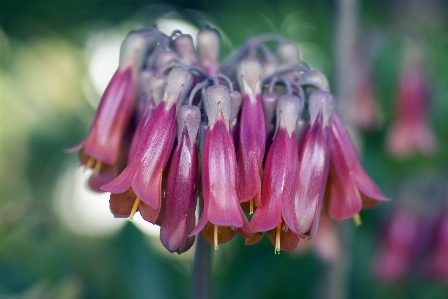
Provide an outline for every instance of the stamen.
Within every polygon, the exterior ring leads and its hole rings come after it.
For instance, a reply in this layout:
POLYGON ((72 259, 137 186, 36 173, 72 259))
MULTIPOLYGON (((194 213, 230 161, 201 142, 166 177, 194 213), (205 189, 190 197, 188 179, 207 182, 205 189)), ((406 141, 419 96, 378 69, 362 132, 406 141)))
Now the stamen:
POLYGON ((362 223, 362 222, 361 218, 359 214, 357 214, 353 216, 353 220, 356 227, 360 226, 362 223))
POLYGON ((88 169, 92 169, 95 162, 95 159, 93 157, 89 157, 89 158, 85 166, 85 167, 84 171, 88 169))
POLYGON ((214 244, 215 250, 218 250, 218 226, 216 225, 214 225, 214 244))
POLYGON ((102 165, 102 161, 98 160, 97 159, 95 165, 94 169, 94 173, 97 174, 99 173, 102 165))
POLYGON ((279 222, 276 228, 276 235, 275 254, 280 254, 280 242, 281 226, 282 228, 281 222, 279 222))
POLYGON ((129 219, 129 220, 133 220, 133 218, 138 208, 139 202, 140 202, 140 198, 138 197, 136 197, 135 201, 130 214, 129 219))
POLYGON ((251 216, 254 212, 254 201, 252 197, 249 202, 250 204, 249 213, 251 216))

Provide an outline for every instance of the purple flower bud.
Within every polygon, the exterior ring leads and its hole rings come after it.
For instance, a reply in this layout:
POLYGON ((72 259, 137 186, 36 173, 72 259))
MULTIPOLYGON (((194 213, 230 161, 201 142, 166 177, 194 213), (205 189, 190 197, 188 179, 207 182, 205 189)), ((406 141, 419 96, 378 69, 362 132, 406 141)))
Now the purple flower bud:
POLYGON ((279 44, 277 48, 277 52, 283 64, 299 62, 300 60, 300 52, 298 47, 297 44, 291 41, 284 41, 279 44))
POLYGON ((219 74, 219 65, 218 58, 219 60, 220 42, 220 36, 217 30, 207 27, 199 31, 197 38, 197 46, 200 64, 207 74, 212 75, 219 74))
POLYGON ((203 148, 202 165, 202 178, 204 202, 204 206, 202 214, 196 227, 190 235, 194 235, 205 229, 209 228, 208 223, 213 224, 213 242, 216 248, 218 244, 226 241, 227 239, 220 236, 219 228, 225 227, 239 229, 243 235, 250 235, 248 223, 241 209, 236 193, 236 165, 234 147, 232 137, 229 130, 229 126, 231 107, 231 98, 229 90, 226 87, 219 85, 208 87, 205 93, 204 103, 209 122, 205 137, 203 148))
POLYGON ((261 197, 261 203, 257 208, 251 220, 250 224, 252 232, 266 232, 274 229, 276 252, 280 250, 293 250, 297 245, 299 239, 298 234, 296 229, 297 225, 294 216, 294 199, 297 188, 299 160, 298 162, 296 135, 296 124, 300 115, 301 105, 299 98, 291 95, 282 95, 278 101, 277 106, 277 112, 278 126, 276 135, 268 153, 264 170, 261 197), (287 240, 291 238, 296 243, 286 242, 282 248, 282 242, 281 229, 284 233, 288 232, 290 227, 294 236, 289 236, 287 240))
POLYGON ((258 62, 254 60, 245 60, 240 64, 238 76, 243 95, 243 105, 240 120, 240 129, 238 149, 238 162, 237 167, 238 171, 237 180, 237 191, 240 202, 244 202, 255 199, 256 206, 260 205, 261 178, 260 178, 266 143, 266 131, 260 128, 265 128, 264 114, 261 99, 261 68, 258 62))
POLYGON ((175 138, 176 124, 176 112, 178 104, 184 100, 192 84, 192 76, 186 71, 179 68, 174 68, 168 75, 162 101, 156 109, 146 125, 143 129, 135 154, 128 165, 120 175, 112 182, 102 187, 103 190, 116 194, 122 193, 131 188, 138 198, 148 205, 154 212, 148 220, 153 223, 156 221, 161 207, 161 188, 162 174, 171 152, 175 138))
POLYGON ((192 37, 188 34, 184 34, 177 37, 174 42, 174 46, 177 52, 180 56, 185 64, 188 65, 197 65, 198 63, 198 58, 197 58, 195 49, 192 37))
POLYGON ((166 189, 166 195, 164 205, 165 207, 161 225, 160 235, 160 239, 162 243, 168 251, 182 253, 189 249, 194 244, 194 237, 188 237, 195 225, 195 213, 197 197, 198 179, 198 148, 196 138, 200 123, 201 115, 199 108, 195 106, 180 106, 178 114, 178 145, 174 152, 170 165, 166 189))

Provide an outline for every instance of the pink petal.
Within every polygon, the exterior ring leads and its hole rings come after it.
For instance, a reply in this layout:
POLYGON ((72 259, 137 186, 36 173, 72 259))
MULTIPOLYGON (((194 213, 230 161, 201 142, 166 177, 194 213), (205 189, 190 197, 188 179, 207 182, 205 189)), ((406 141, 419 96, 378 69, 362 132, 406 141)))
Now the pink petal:
POLYGON ((93 123, 90 131, 84 142, 84 150, 87 155, 108 164, 114 164, 118 159, 120 144, 131 117, 134 105, 135 91, 135 80, 132 74, 132 70, 130 67, 123 70, 118 69, 111 80, 101 100, 93 123))
POLYGON ((166 189, 165 206, 165 210, 160 232, 160 239, 163 245, 171 252, 177 251, 179 253, 185 251, 185 243, 193 243, 187 238, 195 224, 195 212, 197 195, 198 173, 198 155, 196 142, 190 143, 187 129, 185 126, 179 145, 175 151, 171 160, 166 189))
MULTIPOLYGON (((275 228, 282 219, 282 212, 287 213, 292 211, 292 216, 294 216, 294 198, 297 187, 297 178, 298 158, 295 134, 291 137, 285 129, 280 128, 272 144, 267 157, 264 170, 261 197, 261 206, 257 207, 250 223, 252 231, 257 232, 265 232, 275 228)), ((287 224, 291 229, 296 230, 295 220, 288 219, 287 224)))
POLYGON ((304 133, 299 148, 299 173, 297 193, 295 198, 296 216, 301 235, 309 233, 311 238, 317 228, 318 221, 324 192, 329 170, 329 136, 328 128, 322 126, 322 113, 320 113, 313 125, 308 127, 304 133))
POLYGON ((250 97, 246 94, 244 98, 240 121, 239 142, 238 146, 237 181, 237 187, 238 197, 242 203, 255 197, 257 207, 260 203, 260 196, 261 186, 260 173, 262 165, 266 143, 266 132, 265 127, 263 109, 259 95, 255 103, 251 102, 250 97))
POLYGON ((235 165, 236 167, 234 148, 232 137, 226 126, 222 120, 217 120, 212 129, 208 128, 205 136, 202 163, 202 172, 204 203, 204 211, 207 210, 208 221, 215 225, 233 227, 239 227, 243 226, 243 218, 240 212, 240 205, 235 190, 235 165))

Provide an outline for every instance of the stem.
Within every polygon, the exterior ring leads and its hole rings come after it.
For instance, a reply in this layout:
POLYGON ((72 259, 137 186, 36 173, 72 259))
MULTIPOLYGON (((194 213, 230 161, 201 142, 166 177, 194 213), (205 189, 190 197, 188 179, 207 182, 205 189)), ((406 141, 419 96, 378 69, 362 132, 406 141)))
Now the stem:
MULTIPOLYGON (((210 298, 211 272, 211 255, 212 255, 210 246, 203 237, 202 234, 198 234, 196 238, 196 244, 192 275, 192 299, 206 299, 210 298)), ((200 196, 199 204, 200 208, 200 212, 202 213, 203 201, 202 196, 200 196)))

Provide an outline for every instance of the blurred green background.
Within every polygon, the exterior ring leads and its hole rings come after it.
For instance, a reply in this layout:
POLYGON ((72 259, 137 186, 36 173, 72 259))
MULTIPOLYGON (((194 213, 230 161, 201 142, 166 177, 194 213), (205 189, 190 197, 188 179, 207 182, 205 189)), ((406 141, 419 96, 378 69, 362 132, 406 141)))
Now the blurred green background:
MULTIPOLYGON (((80 142, 88 131, 100 96, 117 65, 119 44, 128 31, 158 23, 163 29, 188 23, 197 29, 205 23, 218 27, 223 37, 222 57, 250 37, 264 33, 278 33, 299 44, 305 61, 333 78, 336 1, 183 1, 159 2, 135 0, 0 0, 0 298, 67 298, 189 298, 194 248, 183 255, 169 254, 159 242, 156 228, 145 222, 113 219, 108 210, 108 196, 91 193, 84 187, 86 175, 79 169, 76 155, 63 154, 63 150, 80 142)), ((312 250, 274 255, 274 250, 267 237, 257 246, 244 246, 244 239, 237 237, 214 252, 212 284, 212 298, 342 298, 398 298, 447 298, 448 284, 429 278, 418 266, 400 283, 384 283, 374 278, 373 267, 385 221, 395 208, 397 200, 409 180, 428 182, 412 200, 419 201, 422 210, 439 200, 434 192, 424 191, 447 181, 448 151, 448 4, 444 1, 382 1, 359 2, 359 39, 368 49, 366 58, 372 78, 373 89, 382 111, 382 121, 376 129, 361 133, 359 140, 363 165, 391 202, 361 213, 364 225, 354 230, 352 220, 343 221, 337 230, 342 233, 344 260, 334 263, 322 261, 312 250), (431 79, 431 102, 428 119, 438 141, 438 152, 429 156, 416 154, 404 159, 396 159, 385 151, 386 134, 392 122, 403 44, 410 35, 423 45, 425 65, 431 79)))

